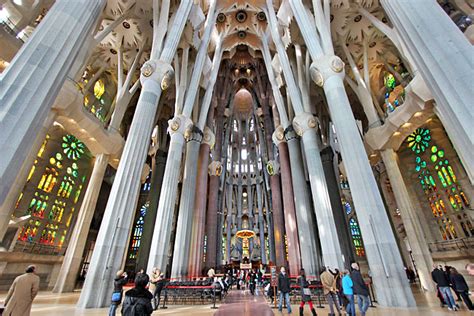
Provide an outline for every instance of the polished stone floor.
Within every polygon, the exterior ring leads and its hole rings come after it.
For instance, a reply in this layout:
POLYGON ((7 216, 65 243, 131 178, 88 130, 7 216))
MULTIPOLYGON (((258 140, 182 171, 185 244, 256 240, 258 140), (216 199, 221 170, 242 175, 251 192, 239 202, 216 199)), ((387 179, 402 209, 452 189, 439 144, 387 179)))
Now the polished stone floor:
MULTIPOLYGON (((153 315, 211 316, 212 315, 220 316, 247 315, 252 316, 283 315, 287 315, 286 310, 282 313, 270 308, 265 302, 262 296, 251 296, 248 291, 242 291, 232 290, 220 306, 218 310, 211 309, 211 305, 177 306, 170 305, 168 309, 155 311, 153 315)), ((98 309, 76 310, 75 305, 79 296, 79 292, 62 294, 56 294, 49 292, 40 292, 34 302, 31 316, 60 316, 64 315, 73 316, 81 316, 85 315, 90 316, 107 315, 108 308, 98 309)), ((424 316, 431 315, 435 316, 454 315, 461 316, 474 315, 474 312, 470 312, 460 303, 462 310, 455 313, 450 312, 445 308, 440 308, 436 297, 430 293, 426 294, 417 292, 415 295, 418 305, 417 309, 398 309, 377 307, 369 309, 367 316, 424 316)), ((328 310, 327 306, 324 308, 317 308, 318 315, 328 315, 328 310)), ((294 315, 298 315, 298 305, 292 305, 294 315)), ((0 293, 0 302, 3 302, 6 293, 0 293)), ((305 315, 311 315, 307 306, 305 309, 305 315)))

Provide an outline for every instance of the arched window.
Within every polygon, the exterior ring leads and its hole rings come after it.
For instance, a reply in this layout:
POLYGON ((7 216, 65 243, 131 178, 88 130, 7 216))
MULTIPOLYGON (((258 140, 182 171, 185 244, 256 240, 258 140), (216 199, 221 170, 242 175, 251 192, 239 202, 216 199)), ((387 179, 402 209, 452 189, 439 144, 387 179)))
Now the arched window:
POLYGON ((365 255, 364 246, 363 248, 362 238, 359 226, 355 218, 351 218, 349 221, 350 230, 355 250, 357 256, 361 257, 365 255))

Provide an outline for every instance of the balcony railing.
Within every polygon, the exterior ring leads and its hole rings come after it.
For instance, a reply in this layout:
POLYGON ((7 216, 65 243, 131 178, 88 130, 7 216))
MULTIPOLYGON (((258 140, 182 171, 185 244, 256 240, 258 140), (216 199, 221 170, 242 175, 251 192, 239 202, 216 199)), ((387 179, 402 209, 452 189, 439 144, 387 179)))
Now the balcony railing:
POLYGON ((472 251, 473 248, 474 250, 474 237, 465 237, 467 238, 462 238, 451 240, 441 241, 437 242, 429 243, 429 247, 431 251, 431 252, 454 251, 472 251))

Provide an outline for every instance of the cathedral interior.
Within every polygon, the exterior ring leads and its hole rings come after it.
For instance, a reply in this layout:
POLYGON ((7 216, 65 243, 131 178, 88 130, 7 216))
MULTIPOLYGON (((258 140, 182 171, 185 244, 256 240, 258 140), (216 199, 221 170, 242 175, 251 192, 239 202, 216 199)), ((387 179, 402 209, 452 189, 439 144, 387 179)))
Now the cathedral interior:
POLYGON ((205 276, 208 270, 250 263, 252 267, 283 266, 296 276, 303 267, 308 275, 318 277, 321 267, 348 268, 352 262, 359 262, 364 273, 370 271, 379 305, 395 307, 415 306, 403 267, 415 269, 422 289, 434 291, 430 274, 433 264, 451 265, 465 272, 465 265, 474 259, 473 189, 474 165, 472 112, 473 71, 474 3, 467 0, 237 0, 43 0, 0 0, 0 291, 7 291, 14 278, 29 264, 37 264, 41 290, 63 293, 82 289, 77 307, 96 308, 108 305, 116 270, 137 271, 159 267, 171 280, 205 276))

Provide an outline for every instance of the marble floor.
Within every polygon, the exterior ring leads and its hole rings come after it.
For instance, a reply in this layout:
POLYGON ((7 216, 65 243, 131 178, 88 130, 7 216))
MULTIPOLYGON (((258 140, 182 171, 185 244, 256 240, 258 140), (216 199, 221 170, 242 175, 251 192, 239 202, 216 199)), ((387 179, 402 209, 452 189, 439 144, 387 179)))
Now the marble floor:
MULTIPOLYGON (((161 309, 154 312, 153 315, 200 316, 230 316, 237 315, 246 316, 287 315, 286 310, 281 313, 274 309, 267 308, 261 296, 257 297, 252 296, 246 291, 240 291, 234 290, 228 294, 226 300, 220 305, 219 310, 211 309, 211 305, 177 306, 170 305, 168 309, 161 309)), ((76 310, 75 305, 79 296, 79 292, 60 294, 56 294, 49 292, 40 292, 34 302, 31 316, 60 316, 64 315, 73 316, 92 316, 107 315, 108 308, 98 309, 76 310)), ((418 307, 414 309, 398 309, 378 307, 369 309, 366 316, 426 316, 430 315, 437 316, 452 315, 463 316, 474 315, 474 312, 467 311, 460 301, 461 310, 455 313, 449 311, 445 308, 440 308, 437 298, 432 293, 418 293, 414 293, 417 301, 418 307)), ((328 315, 328 309, 326 305, 325 308, 316 308, 318 315, 328 315)), ((298 315, 298 305, 292 305, 293 315, 298 315)), ((0 302, 3 302, 6 293, 0 293, 0 302)), ((305 309, 305 315, 311 315, 307 306, 305 309)))

